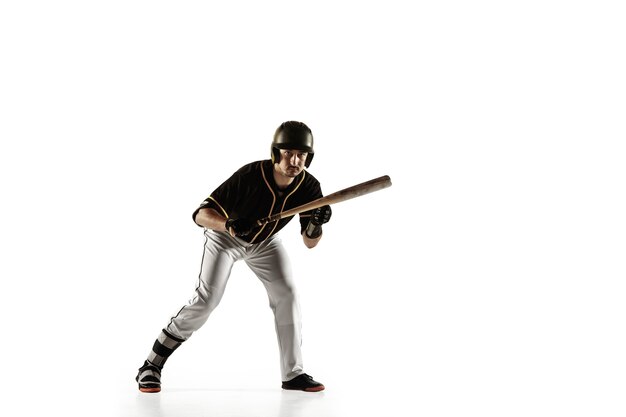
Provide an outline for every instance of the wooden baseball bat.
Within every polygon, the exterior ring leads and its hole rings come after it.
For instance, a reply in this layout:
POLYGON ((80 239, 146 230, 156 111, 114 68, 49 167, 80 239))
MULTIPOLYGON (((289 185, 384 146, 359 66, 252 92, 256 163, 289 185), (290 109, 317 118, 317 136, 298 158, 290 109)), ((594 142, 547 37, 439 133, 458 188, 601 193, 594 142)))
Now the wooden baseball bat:
POLYGON ((317 199, 305 204, 258 220, 257 222, 259 226, 293 215, 327 205, 335 204, 383 189, 392 185, 389 175, 385 175, 341 190, 317 199))

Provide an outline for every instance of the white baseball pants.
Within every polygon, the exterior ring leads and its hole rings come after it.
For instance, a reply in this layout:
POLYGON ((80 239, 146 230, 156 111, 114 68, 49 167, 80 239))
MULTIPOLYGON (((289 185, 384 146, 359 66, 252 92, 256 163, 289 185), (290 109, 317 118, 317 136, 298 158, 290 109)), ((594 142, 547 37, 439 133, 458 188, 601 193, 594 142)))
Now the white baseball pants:
POLYGON ((273 311, 280 352, 282 381, 287 381, 303 373, 301 350, 301 322, 300 309, 292 277, 290 262, 280 239, 275 235, 258 244, 250 244, 240 239, 231 237, 228 233, 205 229, 206 238, 199 281, 193 298, 172 317, 165 330, 181 339, 186 340, 207 321, 210 314, 218 305, 222 297, 233 266, 236 261, 243 260, 263 283, 268 294, 270 307, 273 311))

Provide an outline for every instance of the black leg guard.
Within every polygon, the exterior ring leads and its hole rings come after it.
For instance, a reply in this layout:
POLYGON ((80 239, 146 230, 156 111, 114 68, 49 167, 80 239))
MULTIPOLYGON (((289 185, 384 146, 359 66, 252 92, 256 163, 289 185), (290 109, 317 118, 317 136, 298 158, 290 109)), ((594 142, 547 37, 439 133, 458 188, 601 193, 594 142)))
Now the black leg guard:
POLYGON ((156 340, 148 357, 148 362, 162 369, 169 356, 185 341, 170 334, 164 329, 163 330, 156 340))

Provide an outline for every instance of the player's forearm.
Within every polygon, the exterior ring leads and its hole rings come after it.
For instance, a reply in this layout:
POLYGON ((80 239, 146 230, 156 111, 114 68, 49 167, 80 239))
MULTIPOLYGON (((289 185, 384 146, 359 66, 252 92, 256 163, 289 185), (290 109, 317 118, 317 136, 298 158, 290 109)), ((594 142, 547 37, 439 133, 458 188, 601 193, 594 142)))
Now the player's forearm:
POLYGON ((224 232, 226 230, 225 226, 226 218, 218 213, 217 211, 211 208, 205 208, 200 210, 199 211, 195 218, 196 223, 199 225, 212 230, 224 232))
POLYGON ((321 233, 319 236, 315 238, 311 238, 307 236, 306 231, 302 233, 303 241, 306 247, 310 249, 315 247, 319 242, 322 237, 321 233))
POLYGON ((322 225, 328 222, 331 216, 332 211, 329 205, 315 208, 311 214, 310 220, 303 233, 302 233, 304 244, 309 248, 315 247, 319 242, 322 236, 322 225))

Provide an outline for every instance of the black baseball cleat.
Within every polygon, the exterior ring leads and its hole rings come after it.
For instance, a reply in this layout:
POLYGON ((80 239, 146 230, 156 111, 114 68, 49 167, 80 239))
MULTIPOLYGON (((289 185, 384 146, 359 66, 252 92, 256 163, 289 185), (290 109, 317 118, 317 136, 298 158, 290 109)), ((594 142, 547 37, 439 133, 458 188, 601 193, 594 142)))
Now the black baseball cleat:
POLYGON ((161 373, 161 368, 158 367, 147 361, 145 361, 143 366, 139 370, 136 380, 139 385, 139 389, 141 392, 152 393, 161 392, 161 385, 160 381, 161 373))
POLYGON ((286 390, 299 390, 309 392, 316 392, 321 391, 325 389, 324 385, 316 381, 310 376, 308 374, 304 373, 288 381, 282 381, 282 388, 286 390))

